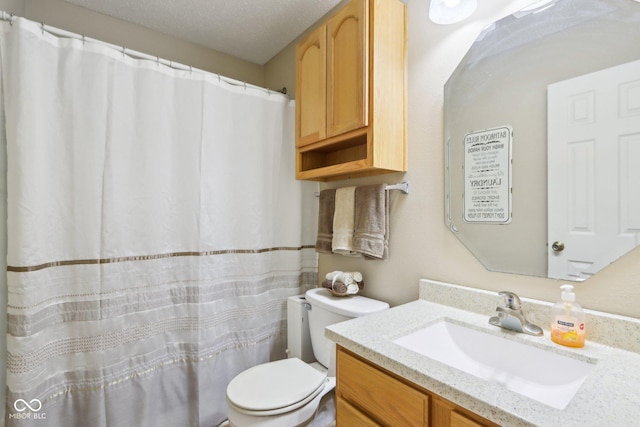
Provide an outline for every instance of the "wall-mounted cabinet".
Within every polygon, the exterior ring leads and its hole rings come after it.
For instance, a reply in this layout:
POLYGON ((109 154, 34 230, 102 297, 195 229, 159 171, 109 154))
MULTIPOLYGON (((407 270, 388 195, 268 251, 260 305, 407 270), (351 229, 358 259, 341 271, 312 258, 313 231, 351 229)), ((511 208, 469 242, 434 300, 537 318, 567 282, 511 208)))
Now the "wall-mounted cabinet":
POLYGON ((336 419, 338 427, 347 426, 392 426, 457 427, 498 427, 497 425, 429 391, 419 387, 338 346, 337 359, 336 419))
POLYGON ((402 171, 406 169, 406 6, 398 0, 352 0, 297 45, 296 53, 296 179, 320 180, 339 179, 402 171))

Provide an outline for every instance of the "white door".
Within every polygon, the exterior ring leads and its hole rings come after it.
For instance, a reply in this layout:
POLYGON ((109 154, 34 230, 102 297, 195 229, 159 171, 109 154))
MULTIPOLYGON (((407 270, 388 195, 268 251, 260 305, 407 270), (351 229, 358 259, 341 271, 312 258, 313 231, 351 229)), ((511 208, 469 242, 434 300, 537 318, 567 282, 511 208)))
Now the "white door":
POLYGON ((626 253, 640 243, 640 60, 549 85, 548 93, 548 277, 572 280, 584 280, 626 253))

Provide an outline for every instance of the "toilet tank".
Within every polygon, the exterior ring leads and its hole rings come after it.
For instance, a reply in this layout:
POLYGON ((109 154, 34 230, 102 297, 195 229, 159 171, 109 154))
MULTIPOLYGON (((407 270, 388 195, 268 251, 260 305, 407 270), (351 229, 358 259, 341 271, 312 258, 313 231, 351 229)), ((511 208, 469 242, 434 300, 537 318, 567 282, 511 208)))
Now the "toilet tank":
POLYGON ((373 299, 358 295, 343 297, 334 296, 325 288, 316 288, 306 292, 305 296, 306 302, 310 305, 308 313, 311 341, 314 355, 318 362, 329 368, 334 354, 334 343, 325 337, 324 332, 325 327, 333 324, 389 309, 389 304, 373 299))

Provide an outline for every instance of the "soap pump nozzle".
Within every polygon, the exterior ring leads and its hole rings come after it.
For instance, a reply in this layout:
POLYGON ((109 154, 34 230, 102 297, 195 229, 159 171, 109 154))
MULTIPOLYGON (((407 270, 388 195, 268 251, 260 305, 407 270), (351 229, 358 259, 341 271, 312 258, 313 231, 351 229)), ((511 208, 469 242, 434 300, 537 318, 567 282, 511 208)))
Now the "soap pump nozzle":
POLYGON ((574 286, 569 284, 565 284, 560 286, 561 290, 562 290, 561 297, 563 301, 571 302, 575 301, 575 293, 573 292, 574 286))

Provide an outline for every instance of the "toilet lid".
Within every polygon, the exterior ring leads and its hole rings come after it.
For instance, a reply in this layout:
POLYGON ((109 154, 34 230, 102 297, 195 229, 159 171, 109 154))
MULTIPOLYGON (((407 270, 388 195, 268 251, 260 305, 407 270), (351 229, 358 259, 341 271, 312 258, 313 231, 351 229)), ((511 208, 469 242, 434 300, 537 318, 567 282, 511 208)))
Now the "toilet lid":
POLYGON ((252 412, 269 411, 285 408, 292 410, 297 407, 288 408, 298 403, 304 404, 307 397, 314 396, 322 389, 326 376, 296 357, 263 364, 253 367, 241 373, 230 382, 227 388, 227 399, 237 408, 252 412))

